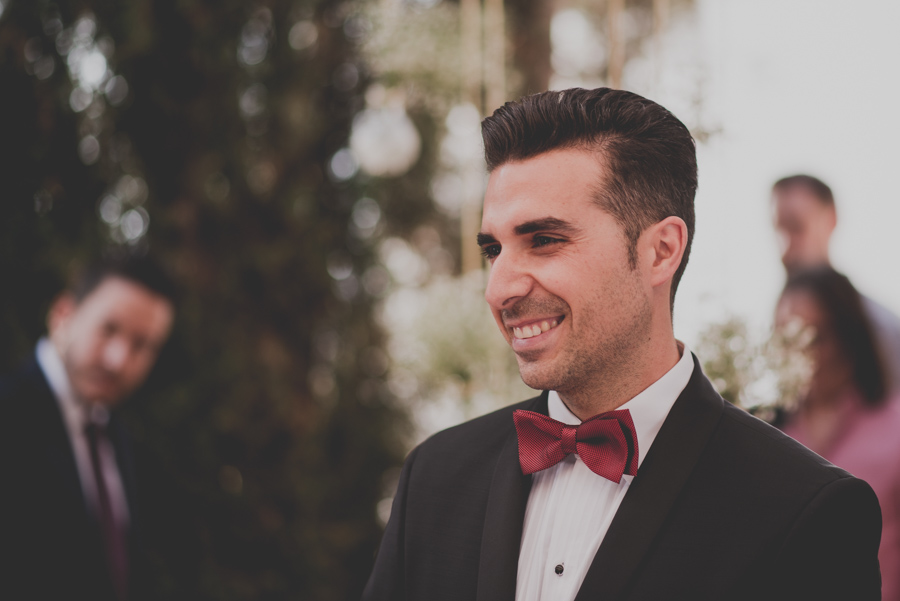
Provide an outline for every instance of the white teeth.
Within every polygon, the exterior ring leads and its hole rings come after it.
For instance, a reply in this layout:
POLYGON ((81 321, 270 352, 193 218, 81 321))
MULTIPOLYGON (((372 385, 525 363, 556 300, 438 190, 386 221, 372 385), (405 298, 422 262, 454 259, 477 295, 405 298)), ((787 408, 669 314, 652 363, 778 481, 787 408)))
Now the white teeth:
POLYGON ((558 325, 559 321, 555 319, 548 321, 543 321, 538 324, 535 324, 531 326, 517 327, 513 328, 514 337, 520 339, 527 339, 548 331, 558 325))

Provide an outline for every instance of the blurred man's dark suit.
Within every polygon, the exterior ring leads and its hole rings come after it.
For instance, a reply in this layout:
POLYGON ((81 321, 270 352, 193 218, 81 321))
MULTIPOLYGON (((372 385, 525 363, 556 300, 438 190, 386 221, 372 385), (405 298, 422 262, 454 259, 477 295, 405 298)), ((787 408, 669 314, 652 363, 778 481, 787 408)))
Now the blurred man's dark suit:
MULTIPOLYGON (((869 485, 830 464, 766 424, 723 401, 700 370, 695 357, 693 376, 673 407, 624 498, 586 576, 575 601, 600 600, 837 600, 872 601, 880 599, 880 575, 877 557, 881 527, 879 504, 869 485)), ((519 549, 531 477, 521 475, 512 411, 524 408, 547 414, 547 393, 437 434, 410 453, 402 472, 391 516, 364 598, 368 601, 512 601, 515 597, 519 549)))
MULTIPOLYGON (((78 599, 104 601, 115 598, 106 563, 98 520, 87 507, 68 434, 57 402, 47 380, 36 361, 32 359, 19 371, 0 379, 0 475, 3 479, 0 541, 3 551, 1 597, 11 599, 78 599)), ((108 434, 115 453, 130 513, 129 542, 132 591, 136 592, 135 579, 140 580, 141 562, 138 550, 139 516, 135 503, 134 473, 131 453, 124 430, 113 415, 108 425, 108 434)))

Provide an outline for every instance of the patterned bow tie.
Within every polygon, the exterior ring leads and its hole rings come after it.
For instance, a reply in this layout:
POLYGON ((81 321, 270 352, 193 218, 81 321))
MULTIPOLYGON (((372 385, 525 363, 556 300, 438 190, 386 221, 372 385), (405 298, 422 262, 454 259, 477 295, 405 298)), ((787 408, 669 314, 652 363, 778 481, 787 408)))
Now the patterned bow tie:
POLYGON ((518 437, 520 462, 523 474, 528 475, 554 466, 570 454, 576 453, 591 471, 616 483, 620 482, 623 474, 636 475, 638 463, 638 442, 630 412, 626 409, 608 412, 593 417, 576 426, 566 425, 534 411, 516 410, 513 415, 518 437))

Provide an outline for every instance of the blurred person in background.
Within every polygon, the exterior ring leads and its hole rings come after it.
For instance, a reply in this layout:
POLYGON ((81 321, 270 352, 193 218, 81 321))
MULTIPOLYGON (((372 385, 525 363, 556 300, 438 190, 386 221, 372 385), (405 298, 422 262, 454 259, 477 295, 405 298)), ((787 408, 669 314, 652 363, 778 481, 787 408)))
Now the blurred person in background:
POLYGON ((386 531, 363 598, 369 601, 465 601, 469 600, 570 601, 577 599, 880 599, 878 548, 881 522, 877 499, 869 485, 832 465, 777 430, 724 401, 701 371, 697 358, 674 337, 672 314, 676 288, 685 268, 693 235, 697 170, 695 144, 685 125, 660 105, 627 91, 602 88, 544 92, 504 105, 481 123, 489 175, 478 242, 490 266, 485 296, 500 331, 516 355, 521 377, 542 394, 434 435, 411 452, 404 464, 386 531))
POLYGON ((879 498, 883 517, 883 531, 879 554, 882 574, 883 600, 900 601, 900 403, 888 396, 884 371, 874 336, 861 297, 846 277, 826 265, 792 273, 783 291, 776 310, 776 327, 784 328, 795 319, 813 331, 809 348, 812 372, 807 391, 793 413, 780 417, 780 426, 784 432, 835 464, 870 483, 879 498))
MULTIPOLYGON (((831 238, 837 223, 837 215, 834 197, 831 188, 819 179, 809 175, 799 174, 779 179, 772 187, 772 199, 775 228, 779 236, 782 261, 788 275, 805 268, 831 265, 829 250, 831 238)), ((887 388, 893 392, 900 392, 900 319, 891 311, 868 297, 861 295, 864 310, 870 320, 885 370, 887 388)))
POLYGON ((93 601, 117 601, 140 598, 142 567, 140 547, 140 514, 136 505, 135 477, 128 437, 113 410, 144 382, 170 332, 174 311, 174 287, 158 265, 145 257, 97 263, 86 270, 71 286, 53 301, 47 319, 49 336, 38 341, 34 356, 18 371, 0 379, 0 473, 3 479, 2 529, 0 540, 4 553, 1 588, 16 599, 89 599, 93 601))

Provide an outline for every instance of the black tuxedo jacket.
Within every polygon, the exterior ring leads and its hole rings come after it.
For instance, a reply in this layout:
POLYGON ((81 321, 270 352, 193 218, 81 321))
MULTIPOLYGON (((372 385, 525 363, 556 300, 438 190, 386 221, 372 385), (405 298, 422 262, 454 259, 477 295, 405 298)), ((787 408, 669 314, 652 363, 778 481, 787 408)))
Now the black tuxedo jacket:
MULTIPOLYGON (((0 380, 0 507, 0 545, 5 559, 0 562, 0 597, 12 599, 86 599, 102 601, 115 599, 108 573, 98 521, 87 508, 69 439, 57 402, 38 364, 33 360, 21 370, 0 380)), ((129 533, 131 583, 140 578, 141 564, 138 536, 140 517, 135 502, 135 485, 130 450, 123 427, 112 417, 108 427, 109 437, 114 447, 130 511, 131 526, 129 533)))
MULTIPOLYGON (((624 498, 584 580, 576 601, 599 600, 875 600, 880 599, 880 575, 877 557, 881 527, 880 505, 870 487, 761 421, 723 401, 703 375, 695 357, 694 374, 673 407, 624 498)), ((387 529, 363 598, 367 601, 513 601, 522 527, 532 477, 521 475, 512 411, 523 408, 547 414, 547 393, 437 434, 411 452, 403 468, 387 529)))

